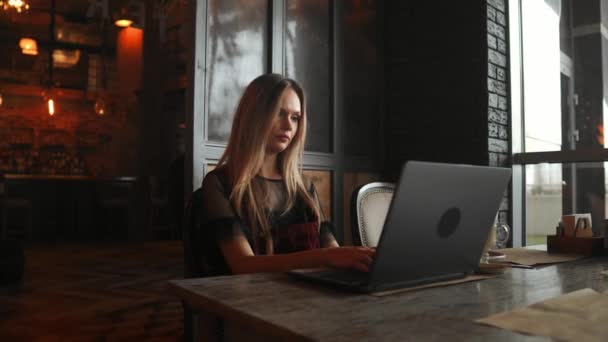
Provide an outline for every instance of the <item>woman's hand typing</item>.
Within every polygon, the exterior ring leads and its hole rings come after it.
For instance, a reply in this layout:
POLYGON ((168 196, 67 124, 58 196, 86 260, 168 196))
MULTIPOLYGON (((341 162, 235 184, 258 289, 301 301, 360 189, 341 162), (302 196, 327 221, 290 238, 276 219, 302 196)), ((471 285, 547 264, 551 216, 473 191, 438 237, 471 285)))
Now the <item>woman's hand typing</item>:
POLYGON ((375 253, 375 248, 363 247, 338 247, 334 248, 327 248, 323 249, 325 260, 325 265, 338 268, 347 268, 354 269, 365 272, 369 272, 369 268, 373 260, 375 253))

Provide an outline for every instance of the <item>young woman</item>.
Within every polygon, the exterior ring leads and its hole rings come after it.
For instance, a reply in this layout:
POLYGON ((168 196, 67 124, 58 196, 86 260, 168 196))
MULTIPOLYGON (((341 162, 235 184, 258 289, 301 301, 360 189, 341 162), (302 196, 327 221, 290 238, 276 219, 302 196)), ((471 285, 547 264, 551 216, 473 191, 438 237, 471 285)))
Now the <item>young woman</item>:
POLYGON ((331 226, 324 218, 320 209, 318 197, 313 184, 302 176, 300 166, 306 132, 306 103, 303 89, 293 80, 277 74, 266 74, 254 79, 244 92, 234 116, 232 130, 227 147, 216 168, 205 176, 202 187, 203 197, 203 225, 208 237, 213 240, 216 250, 209 253, 207 262, 212 267, 211 274, 234 274, 260 272, 279 272, 293 269, 325 266, 356 269, 367 272, 375 250, 362 247, 339 247, 331 231, 331 226))

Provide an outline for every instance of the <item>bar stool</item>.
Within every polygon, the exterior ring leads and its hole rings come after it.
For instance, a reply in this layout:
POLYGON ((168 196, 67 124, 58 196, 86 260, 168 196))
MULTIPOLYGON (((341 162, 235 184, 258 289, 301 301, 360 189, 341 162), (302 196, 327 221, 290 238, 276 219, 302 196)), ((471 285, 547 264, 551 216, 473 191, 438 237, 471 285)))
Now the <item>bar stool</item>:
POLYGON ((33 208, 32 201, 22 197, 22 193, 15 196, 12 194, 16 192, 14 188, 21 184, 11 184, 11 188, 7 183, 4 175, 0 174, 0 203, 2 214, 2 225, 0 238, 5 239, 19 239, 28 240, 32 239, 33 219, 33 208), (20 219, 20 224, 15 224, 15 218, 20 219))
POLYGON ((149 230, 153 238, 166 237, 171 239, 175 239, 177 235, 170 219, 170 212, 167 188, 167 186, 162 184, 157 176, 151 176, 148 178, 149 190, 149 199, 148 222, 149 230))
POLYGON ((131 237, 134 221, 134 188, 135 178, 131 177, 122 177, 99 182, 97 191, 99 198, 99 209, 100 222, 102 230, 103 238, 127 238, 131 237))

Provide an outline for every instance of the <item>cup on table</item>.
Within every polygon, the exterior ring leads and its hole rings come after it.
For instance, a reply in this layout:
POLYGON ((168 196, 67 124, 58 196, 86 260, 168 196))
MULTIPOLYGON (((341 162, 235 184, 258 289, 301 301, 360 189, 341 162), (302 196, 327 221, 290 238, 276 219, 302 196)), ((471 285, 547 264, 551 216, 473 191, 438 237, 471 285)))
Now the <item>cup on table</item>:
POLYGON ((489 261, 489 251, 496 248, 496 235, 497 227, 494 223, 490 229, 484 247, 480 263, 488 263, 489 261))

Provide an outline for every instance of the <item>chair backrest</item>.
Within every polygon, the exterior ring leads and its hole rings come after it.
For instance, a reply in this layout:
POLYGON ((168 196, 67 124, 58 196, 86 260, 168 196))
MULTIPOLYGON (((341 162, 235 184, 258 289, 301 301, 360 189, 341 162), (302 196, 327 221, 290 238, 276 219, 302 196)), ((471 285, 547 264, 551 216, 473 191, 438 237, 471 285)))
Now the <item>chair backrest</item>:
POLYGON ((6 193, 5 188, 5 179, 4 174, 0 172, 0 200, 1 202, 4 198, 6 193))
POLYGON ((379 182, 374 182, 362 186, 355 190, 351 198, 351 229, 354 244, 369 247, 376 247, 378 243, 392 198, 395 186, 393 183, 379 182))
POLYGON ((185 208, 183 222, 182 238, 184 247, 185 278, 200 277, 204 277, 230 275, 230 270, 226 263, 215 235, 212 227, 207 227, 205 222, 203 190, 200 188, 193 192, 185 208))
POLYGON ((105 179, 96 183, 96 189, 98 197, 102 205, 110 204, 121 205, 127 207, 134 204, 135 188, 136 179, 131 177, 115 177, 117 178, 105 179))
POLYGON ((165 200, 167 199, 168 186, 167 181, 165 178, 157 176, 149 176, 148 179, 149 193, 150 199, 165 200))
POLYGON ((185 268, 184 270, 186 278, 207 276, 207 268, 204 261, 200 256, 199 250, 204 247, 199 245, 202 238, 201 231, 202 218, 201 216, 203 201, 201 187, 193 192, 184 210, 182 236, 184 251, 184 262, 185 268))

